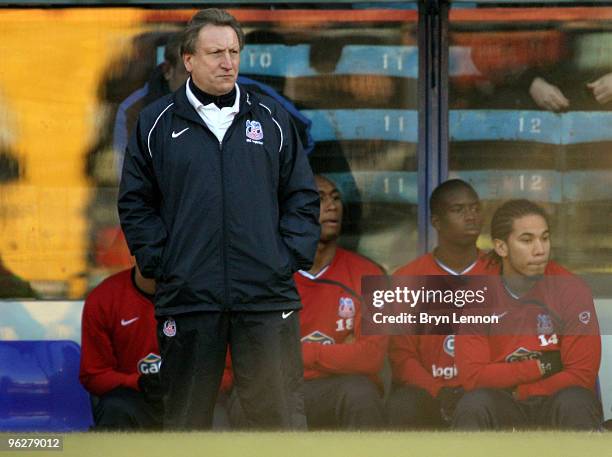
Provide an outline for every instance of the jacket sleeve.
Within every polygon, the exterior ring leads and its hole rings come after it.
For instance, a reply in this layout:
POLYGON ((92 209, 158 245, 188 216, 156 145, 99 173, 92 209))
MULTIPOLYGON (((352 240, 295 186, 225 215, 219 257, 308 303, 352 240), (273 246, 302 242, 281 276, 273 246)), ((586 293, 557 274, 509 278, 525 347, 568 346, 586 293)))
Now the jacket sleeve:
POLYGON ((153 169, 152 155, 149 151, 148 135, 141 116, 129 142, 124 160, 118 200, 118 209, 121 225, 130 251, 135 257, 143 277, 159 279, 161 273, 161 258, 167 235, 165 226, 160 216, 160 208, 161 197, 153 169))
POLYGON ((473 390, 479 388, 507 388, 539 380, 542 376, 537 360, 527 360, 510 363, 502 362, 492 362, 490 353, 489 338, 504 338, 504 336, 459 335, 455 336, 455 359, 461 384, 467 390, 473 390))
POLYGON ((126 387, 138 390, 138 373, 128 374, 116 371, 117 362, 109 335, 110 328, 100 311, 101 307, 94 290, 87 299, 84 306, 82 318, 81 357, 79 378, 82 385, 90 392, 95 395, 102 395, 120 386, 126 387))
POLYGON ((405 335, 392 336, 389 345, 389 356, 393 374, 393 379, 404 384, 416 386, 426 390, 432 397, 436 397, 440 389, 444 384, 441 378, 434 378, 430 370, 427 370, 422 364, 418 352, 418 339, 427 336, 405 335))
POLYGON ((293 124, 286 113, 282 117, 285 127, 283 131, 283 143, 281 155, 278 198, 280 211, 280 235, 291 256, 294 272, 300 269, 308 270, 312 265, 320 235, 319 218, 319 196, 314 181, 312 171, 293 124))
POLYGON ((302 343, 303 356, 305 369, 310 369, 333 374, 356 374, 376 375, 383 367, 389 337, 380 335, 366 336, 362 335, 360 330, 361 320, 360 308, 358 308, 354 320, 355 324, 354 341, 350 343, 345 343, 326 345, 311 343, 302 343))

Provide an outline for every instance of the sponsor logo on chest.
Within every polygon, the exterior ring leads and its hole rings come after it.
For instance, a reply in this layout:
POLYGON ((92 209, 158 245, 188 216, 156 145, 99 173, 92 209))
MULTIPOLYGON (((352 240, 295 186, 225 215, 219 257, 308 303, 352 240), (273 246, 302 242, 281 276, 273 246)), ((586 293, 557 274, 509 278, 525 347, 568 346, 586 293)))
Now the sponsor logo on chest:
POLYGON ((451 357, 455 357, 455 336, 453 335, 448 335, 444 340, 443 345, 443 351, 451 357))
POLYGON ((335 339, 317 330, 301 338, 301 343, 316 343, 320 344, 327 345, 335 344, 335 339))

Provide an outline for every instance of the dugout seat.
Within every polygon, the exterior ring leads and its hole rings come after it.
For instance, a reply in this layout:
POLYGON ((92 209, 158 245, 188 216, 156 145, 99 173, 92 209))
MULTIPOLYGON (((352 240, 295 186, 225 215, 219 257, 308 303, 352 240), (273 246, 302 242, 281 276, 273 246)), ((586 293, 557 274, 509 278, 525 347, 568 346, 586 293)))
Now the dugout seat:
POLYGON ((0 431, 43 431, 54 432, 87 431, 93 423, 89 397, 79 381, 80 346, 72 341, 0 341, 0 431))

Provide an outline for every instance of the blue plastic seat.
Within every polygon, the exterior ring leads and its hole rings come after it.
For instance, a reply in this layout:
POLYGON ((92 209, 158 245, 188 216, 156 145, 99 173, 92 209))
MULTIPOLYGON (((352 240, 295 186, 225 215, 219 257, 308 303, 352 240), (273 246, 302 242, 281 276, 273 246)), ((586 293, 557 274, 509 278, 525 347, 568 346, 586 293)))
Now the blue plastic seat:
POLYGON ((93 423, 89 396, 79 382, 80 346, 72 341, 0 341, 0 431, 47 431, 60 432, 88 430, 93 423))

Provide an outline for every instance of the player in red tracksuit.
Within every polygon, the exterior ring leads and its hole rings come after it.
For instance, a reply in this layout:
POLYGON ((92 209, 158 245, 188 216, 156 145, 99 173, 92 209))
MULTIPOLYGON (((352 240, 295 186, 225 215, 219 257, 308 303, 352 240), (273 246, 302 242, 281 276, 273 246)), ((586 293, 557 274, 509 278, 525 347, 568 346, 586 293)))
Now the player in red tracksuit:
POLYGON ((584 282, 550 260, 550 235, 546 214, 540 207, 527 200, 512 200, 501 206, 494 214, 491 226, 495 260, 501 265, 500 287, 494 288, 494 299, 501 320, 499 324, 473 334, 462 334, 456 337, 456 360, 461 381, 467 392, 458 404, 453 421, 453 428, 482 430, 508 428, 543 427, 569 429, 598 429, 602 423, 601 406, 594 392, 601 354, 599 331, 591 292, 584 282))
MULTIPOLYGON (((389 346, 389 355, 392 369, 393 385, 386 407, 389 424, 395 428, 433 428, 446 427, 456 403, 462 394, 455 364, 454 335, 405 335, 392 337, 389 346)), ((462 275, 485 275, 491 272, 486 255, 477 249, 476 242, 482 227, 481 209, 478 195, 468 183, 458 179, 453 179, 440 184, 432 193, 430 198, 431 222, 438 234, 438 245, 433 252, 424 255, 397 270, 393 276, 462 275)))
POLYGON ((316 182, 321 200, 320 207, 321 234, 313 266, 308 272, 299 271, 294 277, 303 306, 300 316, 300 325, 305 381, 304 386, 305 408, 309 428, 377 428, 383 424, 383 411, 378 374, 383 366, 387 343, 387 336, 364 336, 360 335, 361 304, 361 277, 368 275, 379 275, 384 274, 378 266, 361 256, 338 247, 337 240, 340 234, 343 210, 340 193, 333 182, 321 176, 316 176, 316 182))
MULTIPOLYGON (((152 300, 155 289, 154 281, 142 277, 136 267, 112 275, 91 291, 85 302, 82 319, 80 382, 94 397, 94 421, 98 429, 128 429, 155 428, 161 426, 161 394, 158 375, 161 361, 156 332, 157 322, 155 318, 152 300)), ((223 379, 222 390, 228 390, 231 383, 229 372, 223 379)))

